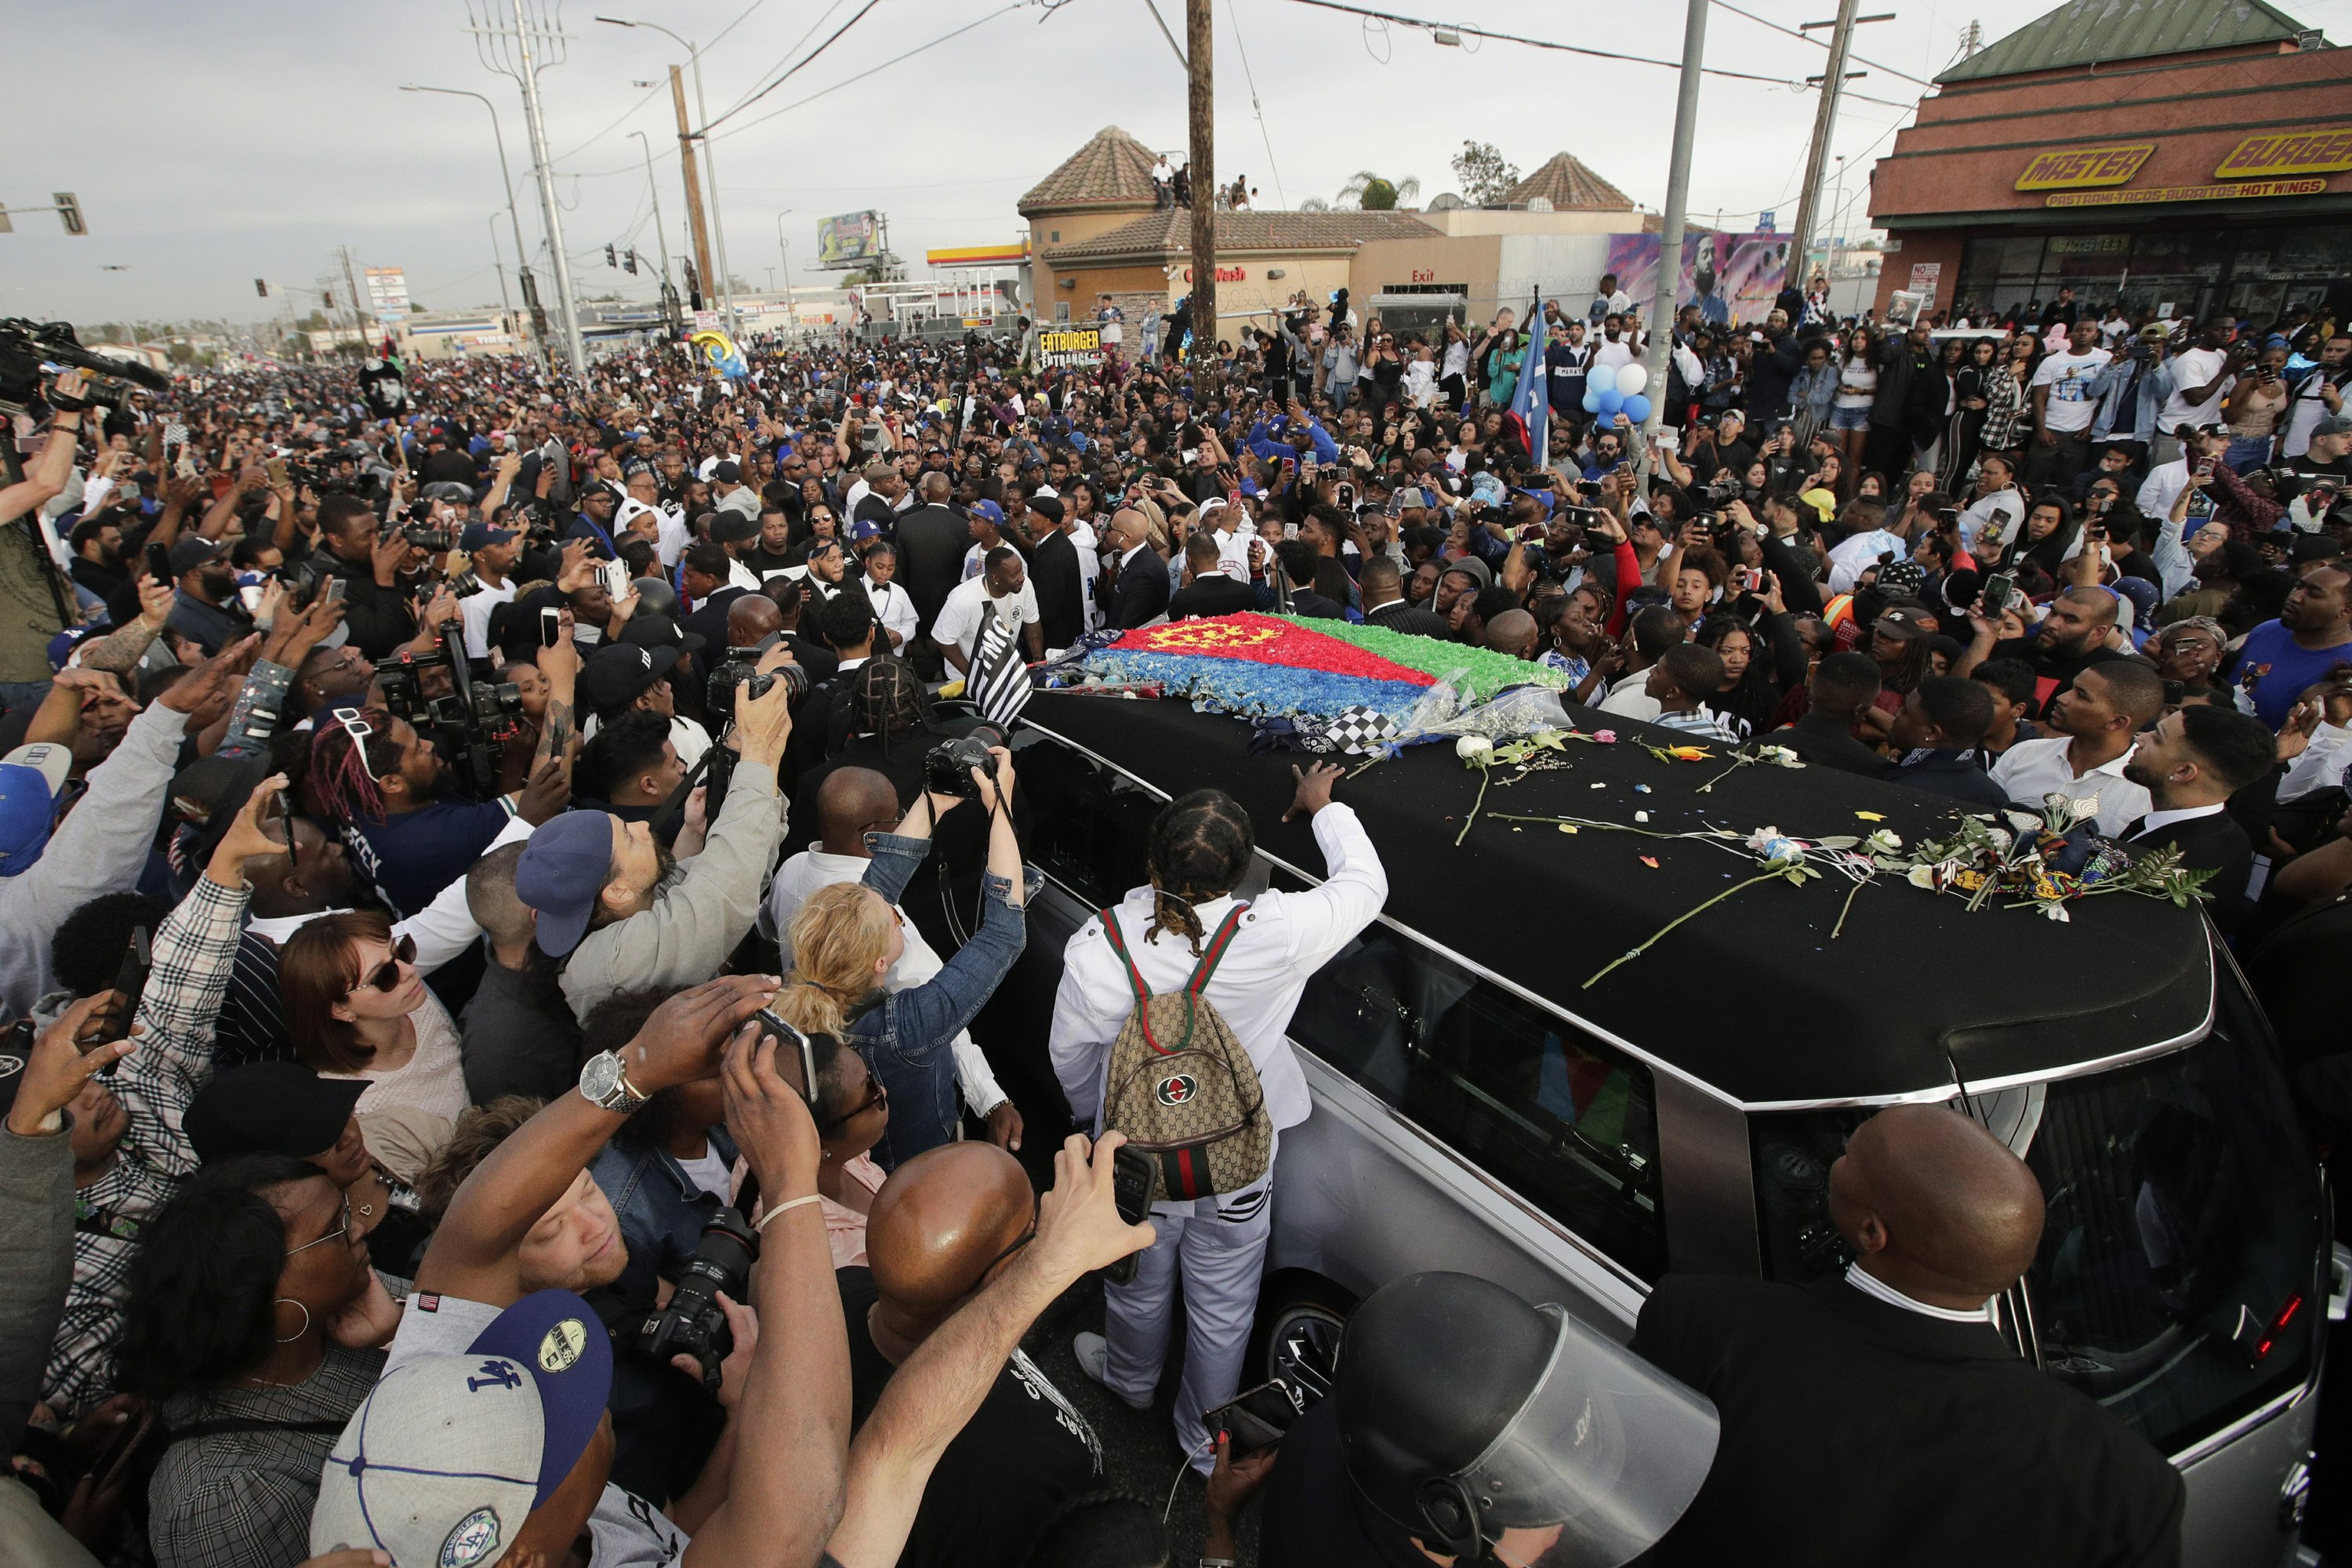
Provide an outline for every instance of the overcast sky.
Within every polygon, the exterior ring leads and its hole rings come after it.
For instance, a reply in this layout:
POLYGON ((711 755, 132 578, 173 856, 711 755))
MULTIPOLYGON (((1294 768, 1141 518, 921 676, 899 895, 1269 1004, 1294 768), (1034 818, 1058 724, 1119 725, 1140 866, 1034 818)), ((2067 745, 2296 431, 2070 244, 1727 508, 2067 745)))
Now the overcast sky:
MULTIPOLYGON (((461 0, 364 6, 247 0, 225 7, 122 0, 101 8, 18 6, 8 31, 15 63, 53 62, 58 81, 102 82, 99 112, 19 114, 12 130, 0 204, 30 205, 68 189, 79 196, 92 234, 68 239, 52 213, 20 214, 0 242, 0 314, 88 321, 220 316, 249 321, 281 307, 279 283, 314 287, 347 244, 354 264, 404 268, 414 300, 436 310, 498 304, 489 217, 503 209, 488 114, 478 101, 397 91, 407 81, 481 91, 497 103, 528 245, 544 245, 518 86, 478 60, 461 0)), ((763 289, 780 263, 779 213, 797 281, 810 283, 818 217, 872 206, 887 214, 895 249, 920 274, 924 249, 1016 237, 1018 195, 1107 123, 1171 152, 1185 145, 1185 80, 1142 0, 1070 0, 986 18, 1004 0, 878 0, 823 57, 726 122, 716 139, 728 256, 735 273, 763 289), (961 37, 894 65, 894 57, 977 20, 961 37), (790 108, 877 66, 886 69, 790 108)), ((1466 137, 1492 142, 1526 171, 1565 148, 1653 210, 1664 199, 1675 73, 1487 39, 1474 51, 1291 0, 1225 0, 1215 6, 1218 174, 1247 174, 1265 207, 1330 196, 1358 169, 1421 181, 1423 200, 1456 184, 1447 162, 1466 137)), ((656 253, 641 142, 648 135, 673 258, 685 252, 676 129, 665 68, 684 53, 658 34, 595 24, 594 4, 564 5, 569 57, 540 76, 575 289, 649 297, 653 284, 604 268, 607 241, 656 253)), ((1871 0, 1896 18, 1859 30, 1869 76, 1850 85, 1832 150, 1847 156, 1848 233, 1864 224, 1866 169, 1903 122, 1918 86, 1950 61, 1971 17, 1990 41, 2049 9, 2042 0, 1871 0)), ((1814 100, 1787 86, 1709 77, 1704 89, 1690 205, 1695 221, 1745 228, 1763 208, 1791 224, 1814 100)), ((866 5, 866 0, 604 0, 608 6, 706 41, 704 85, 714 117, 761 88, 866 5)), ((1374 7, 1656 58, 1679 58, 1683 5, 1659 0, 1391 0, 1374 7)), ((1822 69, 1824 51, 1717 5, 1708 23, 1708 65, 1793 81, 1822 69)), ((2284 8, 2341 41, 2352 31, 2352 0, 2284 0, 2284 8)), ((1835 0, 1738 0, 1742 9, 1788 26, 1835 14, 1835 0)), ((1184 0, 1156 0, 1181 39, 1184 0)))

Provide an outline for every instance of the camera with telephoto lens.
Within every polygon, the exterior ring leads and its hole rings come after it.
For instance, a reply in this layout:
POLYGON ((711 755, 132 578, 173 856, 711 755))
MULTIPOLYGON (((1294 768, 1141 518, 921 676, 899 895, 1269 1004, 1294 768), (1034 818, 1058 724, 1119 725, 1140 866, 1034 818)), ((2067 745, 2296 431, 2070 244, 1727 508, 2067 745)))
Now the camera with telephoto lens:
POLYGON ((1710 480, 1706 492, 1707 500, 1713 505, 1719 507, 1729 500, 1741 498, 1744 492, 1744 483, 1740 477, 1727 468, 1720 469, 1710 480))
POLYGON ((399 532, 409 544, 432 552, 441 552, 456 549, 457 544, 457 531, 452 528, 409 524, 401 526, 399 532))
POLYGON ((970 800, 979 799, 979 786, 972 775, 973 768, 992 775, 993 768, 989 748, 1004 744, 1004 734, 992 725, 980 724, 966 734, 938 742, 924 755, 925 788, 930 793, 970 800))
POLYGON ((808 689, 807 669, 794 662, 763 673, 755 667, 771 645, 764 643, 755 647, 730 648, 706 679, 705 707, 713 717, 730 721, 735 713, 739 686, 748 686, 748 699, 755 700, 766 695, 780 679, 788 687, 787 704, 796 704, 808 689))
POLYGON ((748 1299, 748 1277, 759 1251, 758 1233, 738 1208, 721 1205, 706 1219, 696 1250, 684 1265, 667 1306, 645 1314, 632 1336, 635 1348, 646 1358, 667 1364, 674 1355, 691 1355, 700 1363, 704 1386, 715 1394, 721 1383, 721 1363, 733 1348, 732 1333, 717 1296, 721 1291, 739 1303, 748 1299))

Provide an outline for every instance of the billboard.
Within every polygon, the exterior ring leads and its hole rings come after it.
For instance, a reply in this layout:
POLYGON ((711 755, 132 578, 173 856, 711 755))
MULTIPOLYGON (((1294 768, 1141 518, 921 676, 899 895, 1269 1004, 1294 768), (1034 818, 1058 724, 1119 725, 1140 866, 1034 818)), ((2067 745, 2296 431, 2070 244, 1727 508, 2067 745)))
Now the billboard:
POLYGON ((407 315, 411 309, 403 268, 369 267, 364 269, 364 285, 372 314, 380 321, 395 321, 407 315))
MULTIPOLYGON (((1685 230, 1676 298, 1679 304, 1697 304, 1706 322, 1719 324, 1759 322, 1773 309, 1792 242, 1790 237, 1766 231, 1730 233, 1693 229, 1685 230)), ((1607 269, 1616 275, 1621 288, 1648 314, 1655 294, 1662 246, 1656 234, 1617 234, 1610 236, 1607 269)))
POLYGON ((881 249, 879 214, 870 210, 823 218, 818 225, 818 253, 815 264, 818 268, 841 268, 856 267, 879 256, 881 249))

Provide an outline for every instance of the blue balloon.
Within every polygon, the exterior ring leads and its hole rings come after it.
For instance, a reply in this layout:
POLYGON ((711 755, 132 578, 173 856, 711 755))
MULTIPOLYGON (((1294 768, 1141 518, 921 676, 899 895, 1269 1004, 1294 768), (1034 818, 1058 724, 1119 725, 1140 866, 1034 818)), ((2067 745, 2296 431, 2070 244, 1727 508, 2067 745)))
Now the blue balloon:
POLYGON ((1625 399, 1612 388, 1599 394, 1597 412, 1604 416, 1613 416, 1625 406, 1625 399))
POLYGON ((1607 393, 1615 390, 1616 372, 1613 366, 1593 364, 1587 369, 1586 384, 1589 389, 1596 393, 1607 393))
POLYGON ((1596 413, 1600 411, 1599 392, 1588 385, 1582 399, 1582 408, 1589 413, 1596 413))
POLYGON ((1653 407, 1651 401, 1644 394, 1636 394, 1623 399, 1622 407, 1630 421, 1636 425, 1643 424, 1650 416, 1653 407))

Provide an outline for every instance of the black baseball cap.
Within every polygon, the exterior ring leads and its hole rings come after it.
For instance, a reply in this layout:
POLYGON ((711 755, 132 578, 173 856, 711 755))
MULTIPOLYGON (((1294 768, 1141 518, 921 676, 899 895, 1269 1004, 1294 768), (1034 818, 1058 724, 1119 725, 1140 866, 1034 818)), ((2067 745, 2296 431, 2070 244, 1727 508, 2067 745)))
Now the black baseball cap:
POLYGON ((363 1079, 324 1079, 297 1062, 271 1061, 252 1064, 217 1074, 194 1096, 184 1116, 183 1130, 201 1163, 210 1164, 243 1154, 271 1153, 308 1159, 335 1147, 369 1083, 363 1079))
POLYGON ((578 678, 582 693, 592 710, 600 715, 611 715, 627 708, 636 698, 669 672, 677 664, 677 649, 667 649, 667 658, 642 644, 615 641, 600 646, 583 661, 578 678))

